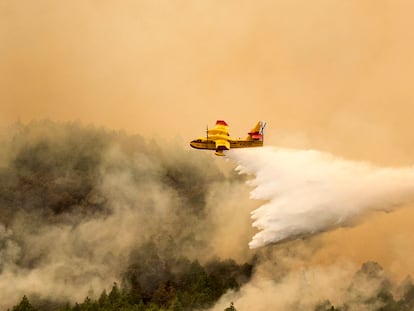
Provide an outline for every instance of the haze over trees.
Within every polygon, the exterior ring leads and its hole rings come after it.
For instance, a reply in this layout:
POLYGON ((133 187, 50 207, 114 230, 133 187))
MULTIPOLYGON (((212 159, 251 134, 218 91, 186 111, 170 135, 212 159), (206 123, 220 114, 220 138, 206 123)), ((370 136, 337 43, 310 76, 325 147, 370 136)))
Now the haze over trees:
POLYGON ((44 121, 25 126, 19 124, 3 130, 0 134, 3 150, 0 160, 0 256, 0 285, 3 289, 9 281, 9 294, 1 297, 3 307, 24 298, 14 309, 29 309, 28 297, 36 308, 49 309, 47 302, 52 306, 63 301, 79 301, 72 309, 96 307, 116 310, 122 307, 190 309, 210 307, 228 289, 236 290, 251 278, 252 263, 237 263, 231 259, 219 259, 212 251, 208 241, 210 233, 214 231, 214 221, 208 209, 208 196, 212 185, 231 182, 243 185, 244 180, 233 172, 226 176, 220 168, 210 163, 197 163, 195 158, 187 157, 183 149, 172 144, 163 147, 140 136, 129 136, 120 132, 110 132, 92 127, 84 127, 76 123, 60 124, 44 121), (39 286, 33 287, 30 282, 39 286))
MULTIPOLYGON (((127 275, 135 281, 126 282, 122 287, 114 283, 110 292, 103 291, 99 298, 93 299, 86 297, 83 301, 70 305, 43 300, 37 300, 33 305, 26 296, 10 310, 15 311, 46 311, 51 310, 62 311, 117 310, 135 310, 143 311, 147 310, 160 311, 196 310, 207 309, 212 306, 221 295, 228 289, 239 290, 240 283, 236 281, 237 276, 244 278, 250 275, 251 269, 250 265, 239 266, 231 261, 220 263, 216 262, 203 267, 197 262, 182 262, 186 267, 178 278, 171 275, 171 279, 158 283, 156 288, 152 291, 146 291, 141 288, 135 278, 134 272, 127 275), (215 266, 214 272, 211 267, 215 266)), ((355 274, 347 289, 345 301, 335 307, 328 299, 316 305, 313 311, 328 311, 335 310, 339 311, 354 310, 401 311, 414 310, 414 284, 409 277, 398 287, 397 293, 393 293, 391 282, 385 276, 385 272, 377 262, 365 262, 355 274)), ((236 311, 235 305, 231 301, 225 311, 236 311)))
MULTIPOLYGON (((248 193, 244 177, 229 169, 218 166, 214 161, 204 161, 199 152, 195 158, 184 149, 173 144, 162 146, 152 139, 70 123, 62 124, 45 121, 24 125, 18 124, 0 131, 2 150, 0 160, 0 310, 24 311, 143 310, 199 310, 211 308, 230 291, 235 297, 225 301, 226 311, 239 310, 237 298, 243 287, 249 283, 260 263, 268 259, 266 249, 249 257, 244 261, 218 257, 212 241, 217 234, 217 216, 212 209, 219 201, 221 208, 233 200, 228 190, 237 187, 248 193)), ((314 311, 337 310, 414 310, 414 286, 410 277, 397 287, 387 278, 386 273, 376 262, 367 262, 355 273, 341 301, 333 301, 334 297, 322 297, 314 307, 314 311)), ((281 282, 282 278, 274 278, 273 283, 281 282)))

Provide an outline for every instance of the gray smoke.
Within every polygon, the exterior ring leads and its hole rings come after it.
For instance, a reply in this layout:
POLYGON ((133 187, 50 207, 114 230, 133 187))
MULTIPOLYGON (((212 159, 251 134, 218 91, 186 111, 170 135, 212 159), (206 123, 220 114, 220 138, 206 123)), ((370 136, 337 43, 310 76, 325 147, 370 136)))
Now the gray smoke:
MULTIPOLYGON (((95 297, 121 278, 122 274, 133 261, 142 259, 139 250, 150 242, 159 256, 182 256, 203 261, 216 257, 228 256, 230 251, 237 259, 247 258, 247 247, 232 247, 224 243, 211 243, 239 225, 248 226, 248 217, 236 217, 226 224, 220 218, 220 209, 231 215, 239 207, 232 201, 236 193, 248 193, 245 181, 236 174, 231 166, 206 154, 195 153, 182 147, 182 141, 170 142, 151 140, 138 135, 131 136, 121 132, 112 132, 75 123, 60 124, 44 121, 26 125, 18 124, 1 130, 0 187, 0 308, 8 307, 18 301, 23 294, 44 299, 51 297, 74 301, 82 301, 86 296, 95 297)), ((243 246, 247 244, 249 231, 234 234, 234 239, 241 239, 243 246)))
MULTIPOLYGON (((356 267, 351 264, 303 267, 304 263, 319 246, 312 239, 267 246, 253 252, 246 246, 254 233, 250 225, 249 213, 261 205, 270 207, 281 198, 288 200, 293 209, 277 222, 272 209, 266 211, 269 222, 264 222, 264 231, 271 242, 313 233, 343 224, 362 213, 378 209, 387 209, 411 197, 411 169, 380 169, 368 164, 347 161, 314 151, 280 150, 267 148, 230 153, 240 164, 239 170, 253 175, 254 197, 267 201, 249 200, 250 186, 245 183, 249 176, 237 174, 232 161, 223 161, 211 154, 182 148, 185 143, 178 140, 170 142, 129 135, 74 123, 61 124, 45 121, 23 125, 19 124, 0 130, 1 153, 0 160, 0 308, 9 307, 19 301, 24 294, 42 299, 58 298, 63 301, 82 301, 86 296, 97 297, 104 289, 109 290, 114 281, 121 282, 125 271, 141 268, 132 265, 138 262, 154 269, 139 274, 141 284, 150 288, 157 279, 163 279, 162 258, 182 257, 203 262, 215 257, 230 258, 243 262, 255 256, 254 278, 237 292, 228 292, 218 303, 214 310, 222 310, 233 300, 238 308, 259 310, 279 307, 285 310, 310 309, 328 299, 335 305, 365 306, 362 297, 369 298, 384 287, 379 277, 354 278, 356 267), (323 203, 333 205, 326 217, 318 218, 318 211, 326 207, 323 203), (304 210, 299 209, 301 202, 313 203, 304 210), (267 224, 277 224, 279 230, 268 230, 267 224), (348 212, 343 202, 352 203, 348 212), (345 214, 353 217, 335 218, 345 214), (304 191, 308 185, 312 191, 304 191)), ((257 221, 266 215, 255 212, 257 221)))

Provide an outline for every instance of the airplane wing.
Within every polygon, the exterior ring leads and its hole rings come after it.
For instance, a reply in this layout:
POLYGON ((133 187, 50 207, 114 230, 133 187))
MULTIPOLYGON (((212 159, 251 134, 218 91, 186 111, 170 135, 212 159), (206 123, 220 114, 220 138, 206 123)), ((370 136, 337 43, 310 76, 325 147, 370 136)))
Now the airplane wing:
POLYGON ((230 149, 229 134, 229 127, 225 121, 221 120, 217 120, 216 125, 215 127, 209 130, 208 131, 208 138, 214 141, 216 145, 216 155, 224 156, 223 150, 228 150, 230 149))
POLYGON ((227 123, 225 121, 221 120, 217 120, 216 123, 215 127, 213 129, 209 129, 208 132, 209 137, 224 136, 229 136, 229 132, 227 123))
POLYGON ((216 155, 223 156, 224 156, 223 150, 230 150, 229 133, 228 126, 226 122, 222 120, 217 120, 214 128, 208 130, 208 137, 215 142, 216 151, 216 155))

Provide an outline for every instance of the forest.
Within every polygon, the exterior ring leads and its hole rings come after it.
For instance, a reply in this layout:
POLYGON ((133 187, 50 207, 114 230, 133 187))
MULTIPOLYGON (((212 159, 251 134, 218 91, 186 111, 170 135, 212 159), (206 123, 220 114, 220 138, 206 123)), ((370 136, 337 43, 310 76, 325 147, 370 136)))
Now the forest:
MULTIPOLYGON (((231 261, 219 263, 213 263, 204 267, 197 262, 181 263, 187 266, 184 272, 179 277, 170 275, 168 279, 159 282, 153 291, 144 291, 136 280, 134 272, 128 273, 129 282, 120 287, 115 282, 109 294, 104 290, 98 299, 91 299, 87 297, 81 302, 71 305, 67 303, 63 305, 55 302, 43 300, 32 304, 27 297, 23 296, 21 302, 13 307, 11 311, 33 311, 54 310, 58 311, 117 310, 135 310, 144 311, 149 310, 158 311, 201 310, 210 308, 214 303, 226 290, 231 289, 237 291, 243 283, 236 279, 240 278, 245 280, 250 275, 252 266, 248 265, 239 266, 231 261)), ((314 311, 326 311, 333 310, 340 311, 353 310, 408 311, 414 309, 414 284, 410 278, 406 279, 397 290, 398 298, 393 297, 391 282, 385 277, 385 272, 377 262, 365 262, 355 275, 347 290, 348 301, 335 307, 328 299, 315 306, 314 311), (367 297, 366 290, 361 284, 367 281, 372 285, 375 279, 377 286, 370 288, 371 293, 367 297)), ((237 307, 230 301, 225 311, 234 311, 237 307)))
POLYGON ((24 298, 12 310, 153 310, 188 310, 210 308, 227 290, 236 290, 251 278, 253 266, 251 262, 239 263, 232 259, 221 259, 212 253, 207 238, 215 222, 208 210, 207 201, 209 185, 224 182, 245 183, 235 172, 226 177, 221 169, 211 164, 195 162, 195 158, 185 157, 185 151, 171 144, 165 148, 140 136, 129 136, 124 133, 83 126, 76 123, 60 124, 43 120, 26 126, 16 125, 0 133, 4 152, 0 158, 0 259, 0 287, 9 281, 16 290, 0 298, 4 302, 22 291, 24 298), (27 275, 31 273, 37 275, 35 282, 42 284, 39 288, 30 287, 27 275), (65 302, 81 296, 82 291, 89 296, 70 306, 65 302), (94 281, 98 286, 90 288, 94 281))
MULTIPOLYGON (((27 310, 49 311, 118 310, 205 310, 213 308, 226 293, 233 292, 235 300, 224 301, 226 311, 238 310, 237 294, 251 281, 261 261, 266 260, 266 249, 245 257, 245 261, 220 257, 214 243, 222 236, 224 231, 214 208, 220 202, 219 208, 234 203, 229 189, 236 188, 248 193, 245 177, 237 174, 233 167, 221 166, 199 155, 195 156, 173 142, 165 145, 138 135, 133 135, 72 123, 63 124, 47 121, 39 121, 27 125, 17 124, 0 131, 0 142, 3 148, 0 158, 0 310, 20 311, 27 310)), ((377 262, 366 262, 356 271, 341 300, 336 302, 334 297, 324 297, 311 309, 316 311, 335 310, 414 310, 414 284, 409 277, 397 286, 391 282, 383 268, 377 262)), ((234 241, 233 249, 243 248, 234 241)))
MULTIPOLYGON (((152 310, 176 311, 181 310, 196 310, 207 309, 213 305, 224 292, 230 289, 237 291, 241 284, 240 279, 247 280, 251 272, 251 265, 238 266, 233 261, 212 263, 204 267, 197 262, 188 262, 184 260, 178 263, 183 269, 180 275, 173 275, 169 268, 168 275, 164 280, 159 280, 152 289, 143 289, 137 280, 136 271, 129 271, 126 276, 129 280, 122 286, 114 283, 110 292, 103 291, 98 299, 91 299, 87 296, 83 302, 72 304, 64 304, 51 300, 39 300, 34 303, 30 302, 27 296, 23 296, 22 301, 10 310, 28 311, 33 310, 79 311, 86 310, 133 310, 137 311, 152 310)), ((229 311, 235 308, 230 306, 229 311)))

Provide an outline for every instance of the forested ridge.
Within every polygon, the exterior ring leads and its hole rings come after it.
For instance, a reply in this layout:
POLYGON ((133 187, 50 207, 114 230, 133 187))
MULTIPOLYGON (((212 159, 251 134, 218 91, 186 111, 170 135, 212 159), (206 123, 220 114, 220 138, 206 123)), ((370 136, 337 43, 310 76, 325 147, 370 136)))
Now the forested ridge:
POLYGON ((86 297, 83 302, 73 304, 58 302, 52 297, 48 300, 34 299, 34 303, 30 302, 27 296, 23 297, 20 303, 15 306, 10 310, 16 311, 33 310, 52 311, 115 310, 168 310, 173 311, 206 309, 210 307, 229 289, 237 291, 243 282, 248 279, 251 273, 251 266, 247 264, 240 266, 231 261, 210 263, 203 267, 198 261, 190 262, 183 260, 177 264, 182 266, 180 275, 173 275, 170 270, 170 275, 163 280, 157 282, 152 290, 142 288, 137 280, 140 276, 136 276, 134 272, 128 272, 126 276, 127 280, 120 286, 115 282, 109 292, 103 291, 97 299, 86 297))
MULTIPOLYGON (((143 291, 135 280, 135 273, 128 274, 129 280, 120 286, 115 282, 110 292, 103 291, 99 298, 93 299, 86 297, 84 301, 73 304, 64 304, 46 300, 35 300, 34 304, 24 295, 21 302, 13 307, 11 311, 45 311, 54 310, 58 311, 115 310, 137 310, 141 311, 151 310, 155 311, 162 310, 166 311, 179 310, 200 310, 210 308, 224 292, 229 289, 237 291, 242 283, 239 278, 244 279, 250 276, 252 266, 247 264, 240 266, 231 261, 211 263, 204 267, 196 261, 190 262, 184 260, 181 264, 187 266, 179 276, 171 277, 159 283, 153 291, 143 291)), ((407 311, 414 310, 414 284, 409 276, 395 289, 391 284, 390 280, 385 276, 385 272, 379 264, 374 262, 366 262, 355 274, 347 288, 345 302, 335 305, 328 299, 317 304, 312 311, 327 311, 332 310, 341 311, 358 310, 393 311, 407 311), (368 288, 364 287, 369 284, 368 288)), ((229 306, 226 311, 236 310, 236 305, 229 301, 229 306)))
POLYGON ((47 120, 26 125, 18 124, 0 132, 4 152, 0 158, 0 259, 0 285, 10 282, 14 288, 5 299, 16 300, 18 292, 28 297, 12 309, 25 310, 30 304, 39 310, 131 310, 157 309, 188 310, 211 307, 228 289, 236 290, 251 278, 253 265, 247 262, 240 264, 231 259, 220 259, 212 252, 208 240, 214 229, 214 217, 209 214, 207 198, 212 184, 228 183, 243 184, 244 180, 232 171, 229 176, 209 161, 204 163, 172 143, 162 146, 138 135, 132 136, 122 133, 71 123, 59 124, 47 120), (81 299, 77 304, 66 305, 65 301, 76 301, 75 296, 81 299), (82 302, 82 292, 90 296, 82 302), (30 287, 30 282, 40 285, 30 287))
MULTIPOLYGON (((215 308, 218 301, 228 311, 239 309, 238 300, 261 264, 272 260, 272 267, 279 270, 276 277, 268 276, 277 285, 289 271, 277 263, 280 258, 269 254, 277 246, 271 245, 245 256, 243 261, 218 256, 214 243, 227 233, 231 238, 245 227, 224 231, 227 220, 218 223, 221 210, 237 201, 236 211, 240 210, 240 195, 249 191, 244 177, 237 174, 233 167, 221 168, 215 161, 200 154, 195 155, 174 143, 163 144, 141 136, 109 131, 76 123, 58 123, 43 121, 24 125, 18 124, 0 131, 2 150, 0 160, 0 309, 13 311, 34 310, 42 311, 125 310, 199 310, 215 308), (230 192, 235 188, 240 189, 235 195, 230 192)), ((379 263, 367 262, 356 272, 349 284, 331 284, 345 289, 340 298, 319 293, 323 298, 309 310, 321 311, 330 310, 384 310, 403 311, 414 310, 414 285, 409 277, 399 285, 393 284, 379 263)), ((247 247, 247 239, 244 245, 227 245, 233 250, 247 247)), ((294 304, 289 310, 295 310, 294 304)))
POLYGON ((315 307, 314 311, 323 311, 334 310, 339 311, 362 310, 385 311, 407 311, 414 310, 414 284, 411 278, 407 277, 402 283, 397 286, 393 285, 387 276, 385 271, 378 263, 370 261, 363 264, 359 270, 355 274, 352 280, 348 285, 342 302, 335 305, 328 298, 315 307))

